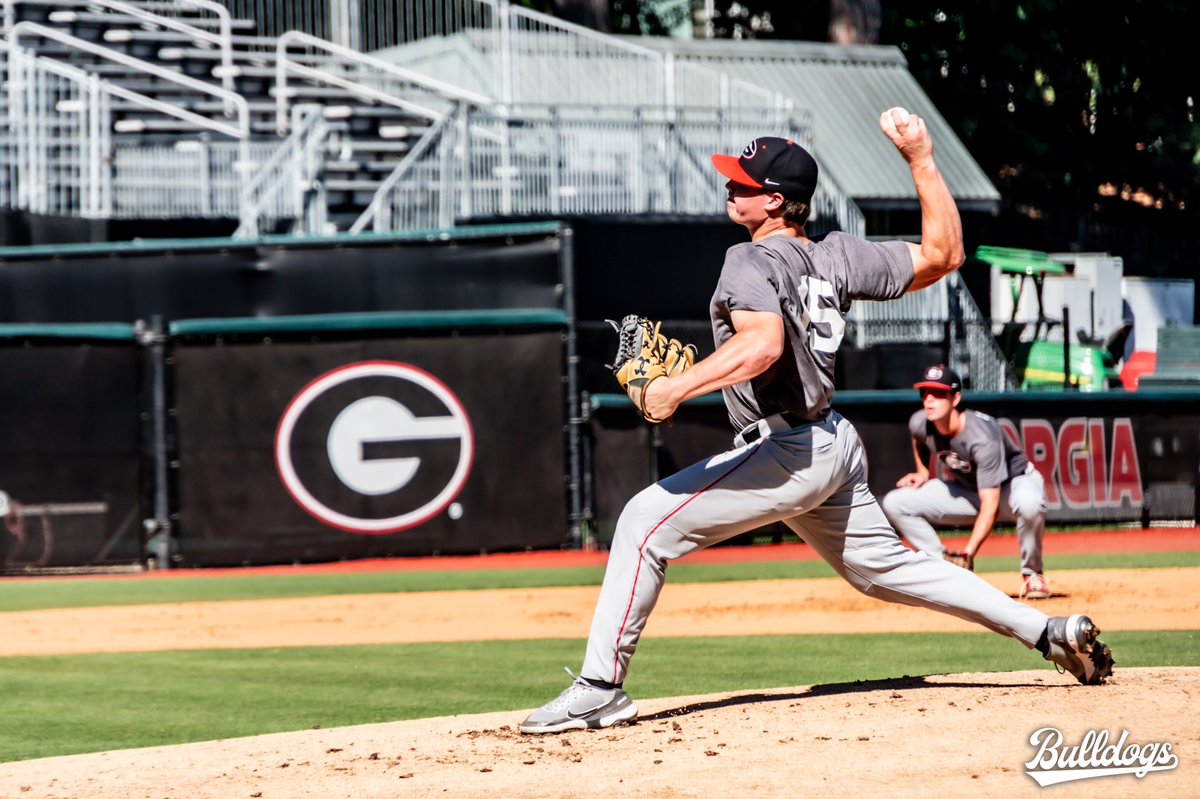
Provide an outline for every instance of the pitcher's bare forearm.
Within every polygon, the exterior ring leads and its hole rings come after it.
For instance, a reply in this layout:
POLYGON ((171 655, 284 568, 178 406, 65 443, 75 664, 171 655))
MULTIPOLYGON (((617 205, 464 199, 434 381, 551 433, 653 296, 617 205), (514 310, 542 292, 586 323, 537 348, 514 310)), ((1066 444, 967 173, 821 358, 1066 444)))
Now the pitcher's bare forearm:
POLYGON ((921 250, 924 257, 931 262, 960 265, 964 261, 963 239, 960 215, 956 204, 932 155, 919 162, 910 165, 922 212, 922 229, 921 250))
POLYGON ((935 283, 961 266, 965 260, 961 222, 957 206, 931 154, 927 158, 910 164, 921 207, 922 233, 920 246, 915 246, 917 252, 914 256, 914 279, 908 291, 919 290, 935 283))
POLYGON ((679 405, 688 400, 752 379, 765 371, 779 358, 783 350, 783 320, 775 313, 740 311, 732 314, 736 333, 711 355, 681 374, 654 380, 646 389, 645 401, 646 409, 656 418, 662 419, 670 417, 679 405))

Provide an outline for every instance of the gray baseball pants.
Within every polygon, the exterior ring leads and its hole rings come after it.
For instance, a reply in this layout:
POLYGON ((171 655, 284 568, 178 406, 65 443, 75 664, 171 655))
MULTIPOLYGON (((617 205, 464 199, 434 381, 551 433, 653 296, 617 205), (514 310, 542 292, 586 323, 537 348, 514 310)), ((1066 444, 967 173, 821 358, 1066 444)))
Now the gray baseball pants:
POLYGON ((1014 600, 970 572, 937 558, 909 550, 902 544, 867 486, 865 458, 857 430, 835 411, 826 420, 790 429, 775 416, 757 423, 768 436, 743 445, 744 430, 735 440, 735 448, 689 467, 646 488, 628 502, 618 521, 591 629, 581 676, 620 684, 624 680, 641 633, 660 595, 668 562, 771 522, 783 521, 849 583, 864 594, 895 603, 929 608, 968 620, 1033 647, 1045 629, 1048 616, 1014 600))
MULTIPOLYGON (((916 550, 941 558, 945 550, 933 525, 972 526, 978 514, 980 504, 977 492, 958 484, 932 479, 919 487, 898 488, 888 493, 882 500, 882 508, 895 528, 916 550)), ((1021 571, 1024 576, 1043 573, 1043 541, 1045 529, 1045 489, 1043 477, 1031 467, 1029 471, 1014 478, 1002 487, 997 520, 1016 524, 1021 560, 1021 571)))

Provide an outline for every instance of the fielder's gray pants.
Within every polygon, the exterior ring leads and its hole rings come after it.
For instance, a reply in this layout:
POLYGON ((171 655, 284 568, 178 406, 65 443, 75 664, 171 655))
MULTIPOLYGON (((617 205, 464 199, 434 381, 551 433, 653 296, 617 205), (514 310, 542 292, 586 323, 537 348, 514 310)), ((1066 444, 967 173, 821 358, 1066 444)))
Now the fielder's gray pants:
MULTIPOLYGON (((980 505, 978 493, 957 484, 933 479, 916 488, 898 488, 888 493, 882 501, 882 508, 895 528, 915 549, 940 558, 945 550, 933 525, 968 526, 974 524, 980 505)), ((1017 476, 1002 488, 997 517, 999 521, 1016 523, 1021 559, 1021 571, 1024 576, 1043 573, 1043 542, 1045 527, 1045 486, 1041 475, 1031 467, 1028 473, 1017 476)))
POLYGON ((582 677, 622 683, 642 631, 662 589, 667 562, 771 522, 784 521, 842 577, 864 594, 895 603, 925 607, 969 620, 1033 647, 1046 627, 1048 616, 1009 597, 967 570, 904 547, 867 486, 865 459, 857 430, 839 415, 833 412, 826 420, 775 434, 702 461, 643 490, 628 503, 618 521, 581 671, 582 677))

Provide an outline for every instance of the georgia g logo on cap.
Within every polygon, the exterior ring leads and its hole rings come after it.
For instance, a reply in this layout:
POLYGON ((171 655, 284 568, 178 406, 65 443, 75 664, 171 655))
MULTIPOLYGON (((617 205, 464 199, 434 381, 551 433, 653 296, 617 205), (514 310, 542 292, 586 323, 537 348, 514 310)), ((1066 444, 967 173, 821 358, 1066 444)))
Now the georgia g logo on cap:
POLYGON ((932 366, 927 369, 925 376, 926 379, 935 380, 942 378, 943 374, 943 369, 939 366, 932 366))
POLYGON ((758 143, 757 140, 753 140, 742 151, 741 158, 750 159, 756 155, 758 143))

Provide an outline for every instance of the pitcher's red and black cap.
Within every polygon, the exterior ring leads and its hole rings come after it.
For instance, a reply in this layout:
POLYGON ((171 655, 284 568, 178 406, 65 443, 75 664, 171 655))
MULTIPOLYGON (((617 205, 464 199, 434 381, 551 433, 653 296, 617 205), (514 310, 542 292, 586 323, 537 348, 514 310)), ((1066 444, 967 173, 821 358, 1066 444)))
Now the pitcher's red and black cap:
POLYGON ((790 140, 774 137, 760 137, 749 143, 738 157, 716 154, 712 155, 712 163, 719 173, 737 183, 771 192, 781 193, 786 199, 809 203, 814 192, 818 177, 818 167, 814 158, 805 148, 790 140))

